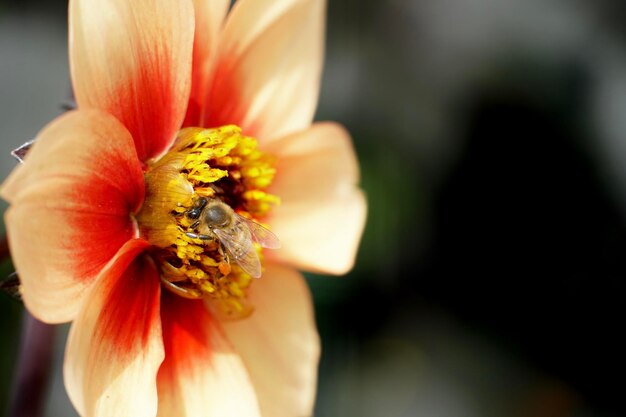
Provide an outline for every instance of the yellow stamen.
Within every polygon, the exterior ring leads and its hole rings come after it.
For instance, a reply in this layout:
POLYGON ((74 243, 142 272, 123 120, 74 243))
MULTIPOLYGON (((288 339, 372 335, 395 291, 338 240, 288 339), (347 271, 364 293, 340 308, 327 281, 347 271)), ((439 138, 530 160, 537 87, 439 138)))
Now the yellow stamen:
MULTIPOLYGON (((188 128, 181 130, 170 152, 149 166, 145 174, 146 195, 142 209, 136 216, 141 235, 154 246, 152 255, 161 270, 161 278, 166 288, 184 297, 213 299, 215 308, 220 314, 239 317, 252 311, 246 299, 246 290, 253 279, 236 263, 232 262, 219 240, 197 234, 198 217, 191 214, 202 209, 202 199, 215 199, 223 202, 244 218, 260 219, 279 203, 279 197, 266 192, 276 173, 274 157, 259 151, 256 139, 241 135, 241 129, 231 125, 214 129, 188 128)), ((261 256, 260 246, 255 245, 257 253, 261 256)))

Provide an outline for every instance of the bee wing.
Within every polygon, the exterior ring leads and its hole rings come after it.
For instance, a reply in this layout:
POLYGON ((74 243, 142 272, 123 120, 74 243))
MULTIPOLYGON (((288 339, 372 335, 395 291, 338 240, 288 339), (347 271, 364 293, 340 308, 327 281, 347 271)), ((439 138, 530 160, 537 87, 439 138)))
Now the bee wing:
POLYGON ((270 249, 277 249, 281 247, 281 243, 276 235, 268 229, 252 220, 243 217, 239 215, 237 215, 248 227, 250 231, 251 235, 253 241, 260 244, 262 247, 270 249))
POLYGON ((216 228, 212 230, 218 238, 234 261, 246 272, 255 278, 260 278, 262 270, 260 261, 257 252, 253 245, 250 231, 246 224, 239 222, 231 228, 225 229, 216 228))
POLYGON ((240 267, 254 278, 260 278, 262 274, 262 269, 260 261, 258 255, 256 251, 253 247, 250 251, 244 254, 244 256, 236 260, 236 261, 240 267))

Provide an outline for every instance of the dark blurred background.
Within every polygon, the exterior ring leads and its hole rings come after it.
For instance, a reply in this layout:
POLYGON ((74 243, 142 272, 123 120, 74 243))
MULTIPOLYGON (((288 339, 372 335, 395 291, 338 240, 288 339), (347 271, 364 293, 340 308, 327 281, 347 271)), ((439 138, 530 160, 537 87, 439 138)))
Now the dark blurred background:
MULTIPOLYGON (((619 0, 578 1, 541 0, 329 0, 326 65, 317 120, 338 120, 351 130, 362 167, 362 185, 369 199, 369 218, 355 270, 343 278, 309 276, 323 345, 316 416, 321 417, 580 417, 625 415, 626 342, 621 339, 626 307, 626 3, 619 0)), ((66 1, 0 0, 0 172, 4 178, 15 164, 8 152, 35 135, 44 124, 61 112, 68 90, 66 1)), ((5 409, 17 351, 22 305, 0 295, 0 411, 5 409)), ((61 326, 57 338, 56 360, 46 416, 73 416, 62 386, 61 367, 66 326, 61 326)), ((12 270, 6 262, 0 270, 3 277, 12 270)))

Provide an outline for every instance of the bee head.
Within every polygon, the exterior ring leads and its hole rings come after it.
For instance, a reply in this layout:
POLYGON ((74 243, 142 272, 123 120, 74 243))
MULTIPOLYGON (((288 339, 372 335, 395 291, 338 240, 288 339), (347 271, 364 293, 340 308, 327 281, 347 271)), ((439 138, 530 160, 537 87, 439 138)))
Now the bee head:
POLYGON ((214 203, 216 204, 211 204, 206 207, 203 214, 204 220, 209 227, 222 227, 226 226, 230 223, 231 219, 231 209, 223 203, 219 202, 214 203))

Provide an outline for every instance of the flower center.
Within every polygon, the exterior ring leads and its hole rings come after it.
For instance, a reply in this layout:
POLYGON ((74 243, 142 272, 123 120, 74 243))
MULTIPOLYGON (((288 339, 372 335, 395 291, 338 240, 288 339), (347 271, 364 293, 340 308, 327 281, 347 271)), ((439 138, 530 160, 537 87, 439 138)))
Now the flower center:
POLYGON ((241 134, 241 128, 229 125, 214 129, 188 128, 181 130, 171 150, 157 161, 149 164, 145 174, 146 194, 143 206, 136 218, 141 236, 154 245, 151 254, 160 270, 161 280, 165 288, 180 296, 193 299, 205 298, 218 314, 228 317, 242 317, 251 313, 252 309, 246 298, 246 292, 253 279, 261 276, 261 247, 275 248, 279 246, 277 238, 268 230, 252 220, 264 217, 273 206, 279 204, 279 198, 264 191, 272 182, 275 172, 273 157, 258 150, 256 140, 241 134))

